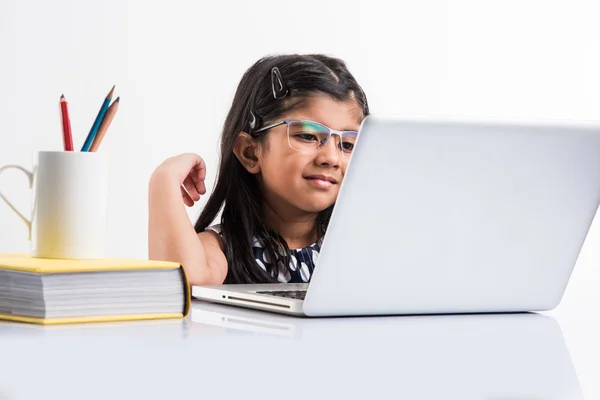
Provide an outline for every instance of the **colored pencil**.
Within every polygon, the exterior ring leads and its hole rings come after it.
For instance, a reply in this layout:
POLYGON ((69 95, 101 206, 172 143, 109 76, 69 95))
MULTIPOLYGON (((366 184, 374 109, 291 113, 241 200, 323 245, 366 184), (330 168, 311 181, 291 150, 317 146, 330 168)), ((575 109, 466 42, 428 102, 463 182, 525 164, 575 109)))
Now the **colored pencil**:
POLYGON ((61 114, 63 133, 63 145, 65 151, 74 151, 73 145, 72 134, 71 130, 70 119, 68 109, 68 103, 63 93, 60 99, 61 114))
POLYGON ((117 97, 116 99, 110 106, 106 112, 95 137, 93 141, 89 151, 93 152, 97 151, 118 109, 120 97, 117 97))
POLYGON ((105 99, 103 103, 91 129, 81 150, 83 152, 88 152, 91 145, 100 125, 112 98, 115 86, 114 85, 108 94, 105 99))

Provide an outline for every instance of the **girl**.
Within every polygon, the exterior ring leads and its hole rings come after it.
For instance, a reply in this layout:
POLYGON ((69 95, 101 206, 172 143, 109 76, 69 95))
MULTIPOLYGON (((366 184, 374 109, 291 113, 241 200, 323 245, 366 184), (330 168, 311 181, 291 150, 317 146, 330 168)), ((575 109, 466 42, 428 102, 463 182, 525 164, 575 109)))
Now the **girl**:
POLYGON ((206 168, 201 156, 193 154, 184 154, 167 159, 151 175, 149 190, 149 259, 177 261, 185 267, 191 285, 215 285, 225 283, 309 282, 337 195, 349 161, 360 124, 369 112, 365 94, 342 60, 322 55, 282 55, 261 59, 245 72, 240 82, 222 130, 220 166, 216 185, 195 225, 191 225, 183 204, 191 207, 206 191, 204 183, 206 168), (222 213, 218 224, 211 225, 221 209, 222 213))

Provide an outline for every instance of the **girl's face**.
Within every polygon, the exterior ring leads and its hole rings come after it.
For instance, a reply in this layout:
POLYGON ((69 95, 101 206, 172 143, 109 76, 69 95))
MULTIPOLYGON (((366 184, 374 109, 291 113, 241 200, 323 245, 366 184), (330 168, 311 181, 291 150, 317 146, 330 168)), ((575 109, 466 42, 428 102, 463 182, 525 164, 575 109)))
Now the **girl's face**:
MULTIPOLYGON (((310 146, 311 141, 316 146, 316 138, 310 135, 288 140, 288 126, 284 124, 269 130, 264 143, 257 151, 257 172, 266 199, 270 205, 284 211, 311 213, 319 212, 334 204, 338 195, 340 186, 344 178, 350 155, 348 150, 352 148, 351 140, 342 144, 344 150, 340 149, 340 138, 333 133, 328 143, 317 152, 312 153, 302 152, 290 147, 295 140, 304 142, 294 147, 310 146)), ((362 111, 355 101, 340 103, 326 96, 318 96, 311 99, 305 107, 283 116, 281 120, 288 119, 313 121, 339 131, 358 131, 361 123, 362 111)))

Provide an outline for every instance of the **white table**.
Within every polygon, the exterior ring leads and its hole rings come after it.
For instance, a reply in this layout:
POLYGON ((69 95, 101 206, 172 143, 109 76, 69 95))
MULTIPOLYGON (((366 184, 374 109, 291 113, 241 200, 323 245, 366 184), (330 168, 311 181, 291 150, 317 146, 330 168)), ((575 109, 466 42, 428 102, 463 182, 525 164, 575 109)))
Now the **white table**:
POLYGON ((570 340, 565 340, 561 318, 546 314, 514 314, 304 319, 194 301, 188 319, 46 327, 14 323, 0 323, 0 399, 156 399, 203 399, 244 398, 323 399, 374 398, 468 400, 500 400, 593 399, 599 392, 595 376, 600 377, 598 351, 589 351, 590 360, 579 357, 583 369, 576 368, 569 346, 587 339, 594 345, 598 335, 588 336, 586 326, 593 320, 568 321, 570 340))

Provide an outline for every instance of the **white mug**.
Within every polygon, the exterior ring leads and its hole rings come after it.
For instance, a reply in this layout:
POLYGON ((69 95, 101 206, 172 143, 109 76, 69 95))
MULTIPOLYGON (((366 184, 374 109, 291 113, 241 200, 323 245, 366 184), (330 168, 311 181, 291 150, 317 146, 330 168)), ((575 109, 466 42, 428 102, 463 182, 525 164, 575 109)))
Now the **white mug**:
POLYGON ((23 215, 10 201, 6 192, 2 193, 0 187, 0 197, 26 224, 29 230, 29 239, 32 243, 32 256, 40 258, 69 259, 97 259, 105 257, 106 230, 107 226, 108 171, 108 160, 101 152, 41 151, 37 154, 32 171, 16 165, 8 165, 0 168, 0 173, 10 169, 16 169, 25 173, 33 190, 33 203, 31 219, 23 215))

